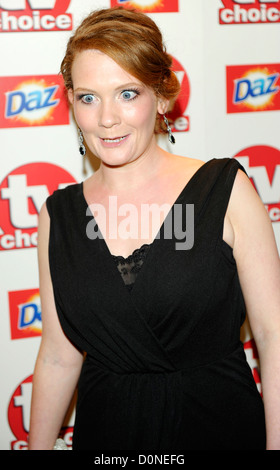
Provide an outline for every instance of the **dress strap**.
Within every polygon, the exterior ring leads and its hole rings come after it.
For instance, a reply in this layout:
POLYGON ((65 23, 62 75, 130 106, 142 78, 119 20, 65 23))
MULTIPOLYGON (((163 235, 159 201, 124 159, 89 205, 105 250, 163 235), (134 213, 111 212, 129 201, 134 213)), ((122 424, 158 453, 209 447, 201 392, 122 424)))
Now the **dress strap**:
MULTIPOLYGON (((194 223, 195 231, 194 238, 200 234, 208 243, 212 240, 216 245, 217 239, 222 239, 224 219, 227 209, 237 172, 241 170, 247 174, 242 165, 235 159, 228 158, 216 159, 214 158, 201 167, 195 178, 193 178, 186 192, 180 202, 184 204, 194 204, 194 223)), ((183 220, 183 224, 187 227, 187 220, 183 220)))

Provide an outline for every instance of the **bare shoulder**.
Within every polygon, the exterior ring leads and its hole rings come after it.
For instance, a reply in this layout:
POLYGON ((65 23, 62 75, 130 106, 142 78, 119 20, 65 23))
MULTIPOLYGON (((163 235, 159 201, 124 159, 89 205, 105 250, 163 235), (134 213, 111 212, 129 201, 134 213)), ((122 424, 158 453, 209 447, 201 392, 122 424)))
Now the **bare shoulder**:
POLYGON ((177 164, 183 166, 181 167, 190 168, 198 168, 204 164, 205 162, 205 161, 195 158, 181 156, 179 155, 172 155, 172 157, 177 164))
POLYGON ((171 155, 172 165, 174 169, 174 171, 179 173, 180 175, 184 175, 190 178, 199 168, 205 164, 205 161, 200 160, 195 158, 187 157, 176 155, 171 155))
POLYGON ((240 228, 243 224, 248 226, 255 219, 265 221, 270 223, 269 217, 263 203, 260 198, 247 175, 240 169, 237 172, 230 199, 228 210, 228 215, 233 225, 236 229, 240 228))
POLYGON ((263 203, 248 177, 242 170, 238 170, 233 187, 228 208, 227 215, 234 233, 234 256, 241 266, 251 256, 255 258, 269 258, 268 252, 273 253, 273 257, 277 255, 277 250, 276 243, 271 221, 263 203))

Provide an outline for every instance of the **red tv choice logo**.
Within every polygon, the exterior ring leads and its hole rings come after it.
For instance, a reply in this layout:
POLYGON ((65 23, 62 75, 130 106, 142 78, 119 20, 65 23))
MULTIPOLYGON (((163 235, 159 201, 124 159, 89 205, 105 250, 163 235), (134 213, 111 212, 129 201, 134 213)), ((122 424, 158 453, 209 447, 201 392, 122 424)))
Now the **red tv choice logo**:
POLYGON ((179 12, 179 6, 178 4, 179 0, 111 0, 111 7, 122 6, 129 9, 133 8, 139 10, 143 12, 150 13, 157 12, 155 13, 164 12, 179 12))
POLYGON ((32 392, 32 376, 28 376, 25 380, 21 382, 15 390, 11 398, 8 408, 8 420, 10 428, 12 432, 17 439, 11 443, 11 450, 23 450, 27 449, 27 445, 29 429, 30 411, 31 400, 32 392))
POLYGON ((263 64, 261 65, 253 65, 231 66, 226 66, 227 86, 227 113, 255 112, 262 111, 267 111, 280 110, 280 64, 263 64))
POLYGON ((66 13, 71 0, 0 0, 0 32, 19 32, 62 31, 68 31, 73 29, 72 14, 66 13))
POLYGON ((280 222, 280 150, 272 147, 262 145, 264 146, 255 146, 246 148, 237 153, 235 157, 244 167, 251 181, 267 210, 272 223, 280 222))
POLYGON ((48 75, 44 76, 34 76, 0 77, 0 96, 4 97, 0 101, 0 128, 6 128, 57 125, 65 125, 69 124, 69 109, 62 77, 59 75, 48 75))
POLYGON ((219 10, 219 24, 243 24, 266 23, 275 23, 280 22, 280 0, 222 0, 224 7, 219 10))
MULTIPOLYGON (((28 446, 28 439, 30 419, 30 413, 32 390, 32 384, 33 376, 31 375, 23 380, 16 388, 11 397, 8 407, 8 420, 10 428, 16 439, 11 442, 11 450, 26 450, 28 446)), ((73 425, 72 424, 73 418, 66 427, 63 427, 60 433, 60 438, 62 436, 69 450, 72 448, 73 425)))
POLYGON ((24 165, 10 172, 0 184, 0 211, 1 215, 0 230, 0 250, 10 250, 37 247, 37 237, 38 215, 41 208, 46 199, 54 190, 62 188, 76 182, 72 175, 64 169, 54 164, 37 162, 24 165))
POLYGON ((179 95, 176 100, 173 107, 172 111, 167 114, 168 119, 170 123, 171 128, 173 132, 180 132, 189 131, 190 127, 190 117, 186 113, 189 102, 190 96, 190 82, 186 71, 179 61, 173 57, 172 69, 175 73, 179 81, 181 88, 179 95))
POLYGON ((10 315, 11 335, 11 340, 26 338, 41 336, 42 331, 41 312, 41 307, 39 289, 31 289, 29 290, 25 290, 9 292, 8 291, 10 315))

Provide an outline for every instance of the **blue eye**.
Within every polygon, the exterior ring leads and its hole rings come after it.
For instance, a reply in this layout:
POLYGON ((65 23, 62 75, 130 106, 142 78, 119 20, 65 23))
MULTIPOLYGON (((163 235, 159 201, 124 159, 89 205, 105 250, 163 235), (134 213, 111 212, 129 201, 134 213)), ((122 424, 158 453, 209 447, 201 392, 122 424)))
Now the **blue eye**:
POLYGON ((94 96, 90 94, 85 94, 87 95, 82 95, 80 98, 84 103, 89 104, 93 102, 94 100, 94 96))
POLYGON ((134 99, 140 94, 138 90, 125 90, 122 92, 122 96, 125 101, 129 101, 134 99))

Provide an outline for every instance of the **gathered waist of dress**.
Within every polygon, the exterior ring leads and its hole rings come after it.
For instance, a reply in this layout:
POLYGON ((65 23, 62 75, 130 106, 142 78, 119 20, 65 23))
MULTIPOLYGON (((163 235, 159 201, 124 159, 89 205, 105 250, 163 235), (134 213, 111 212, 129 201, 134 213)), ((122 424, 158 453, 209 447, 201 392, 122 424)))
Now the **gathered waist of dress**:
POLYGON ((162 365, 155 367, 154 365, 150 367, 149 366, 133 367, 123 367, 118 364, 111 364, 108 366, 97 361, 94 356, 87 354, 85 360, 88 366, 90 366, 97 370, 110 374, 123 375, 130 375, 165 374, 163 375, 188 372, 213 366, 222 362, 223 361, 238 360, 247 361, 242 342, 239 343, 234 345, 218 357, 216 357, 209 361, 205 362, 199 361, 196 364, 192 359, 192 364, 178 367, 170 363, 166 362, 166 367, 162 365))

